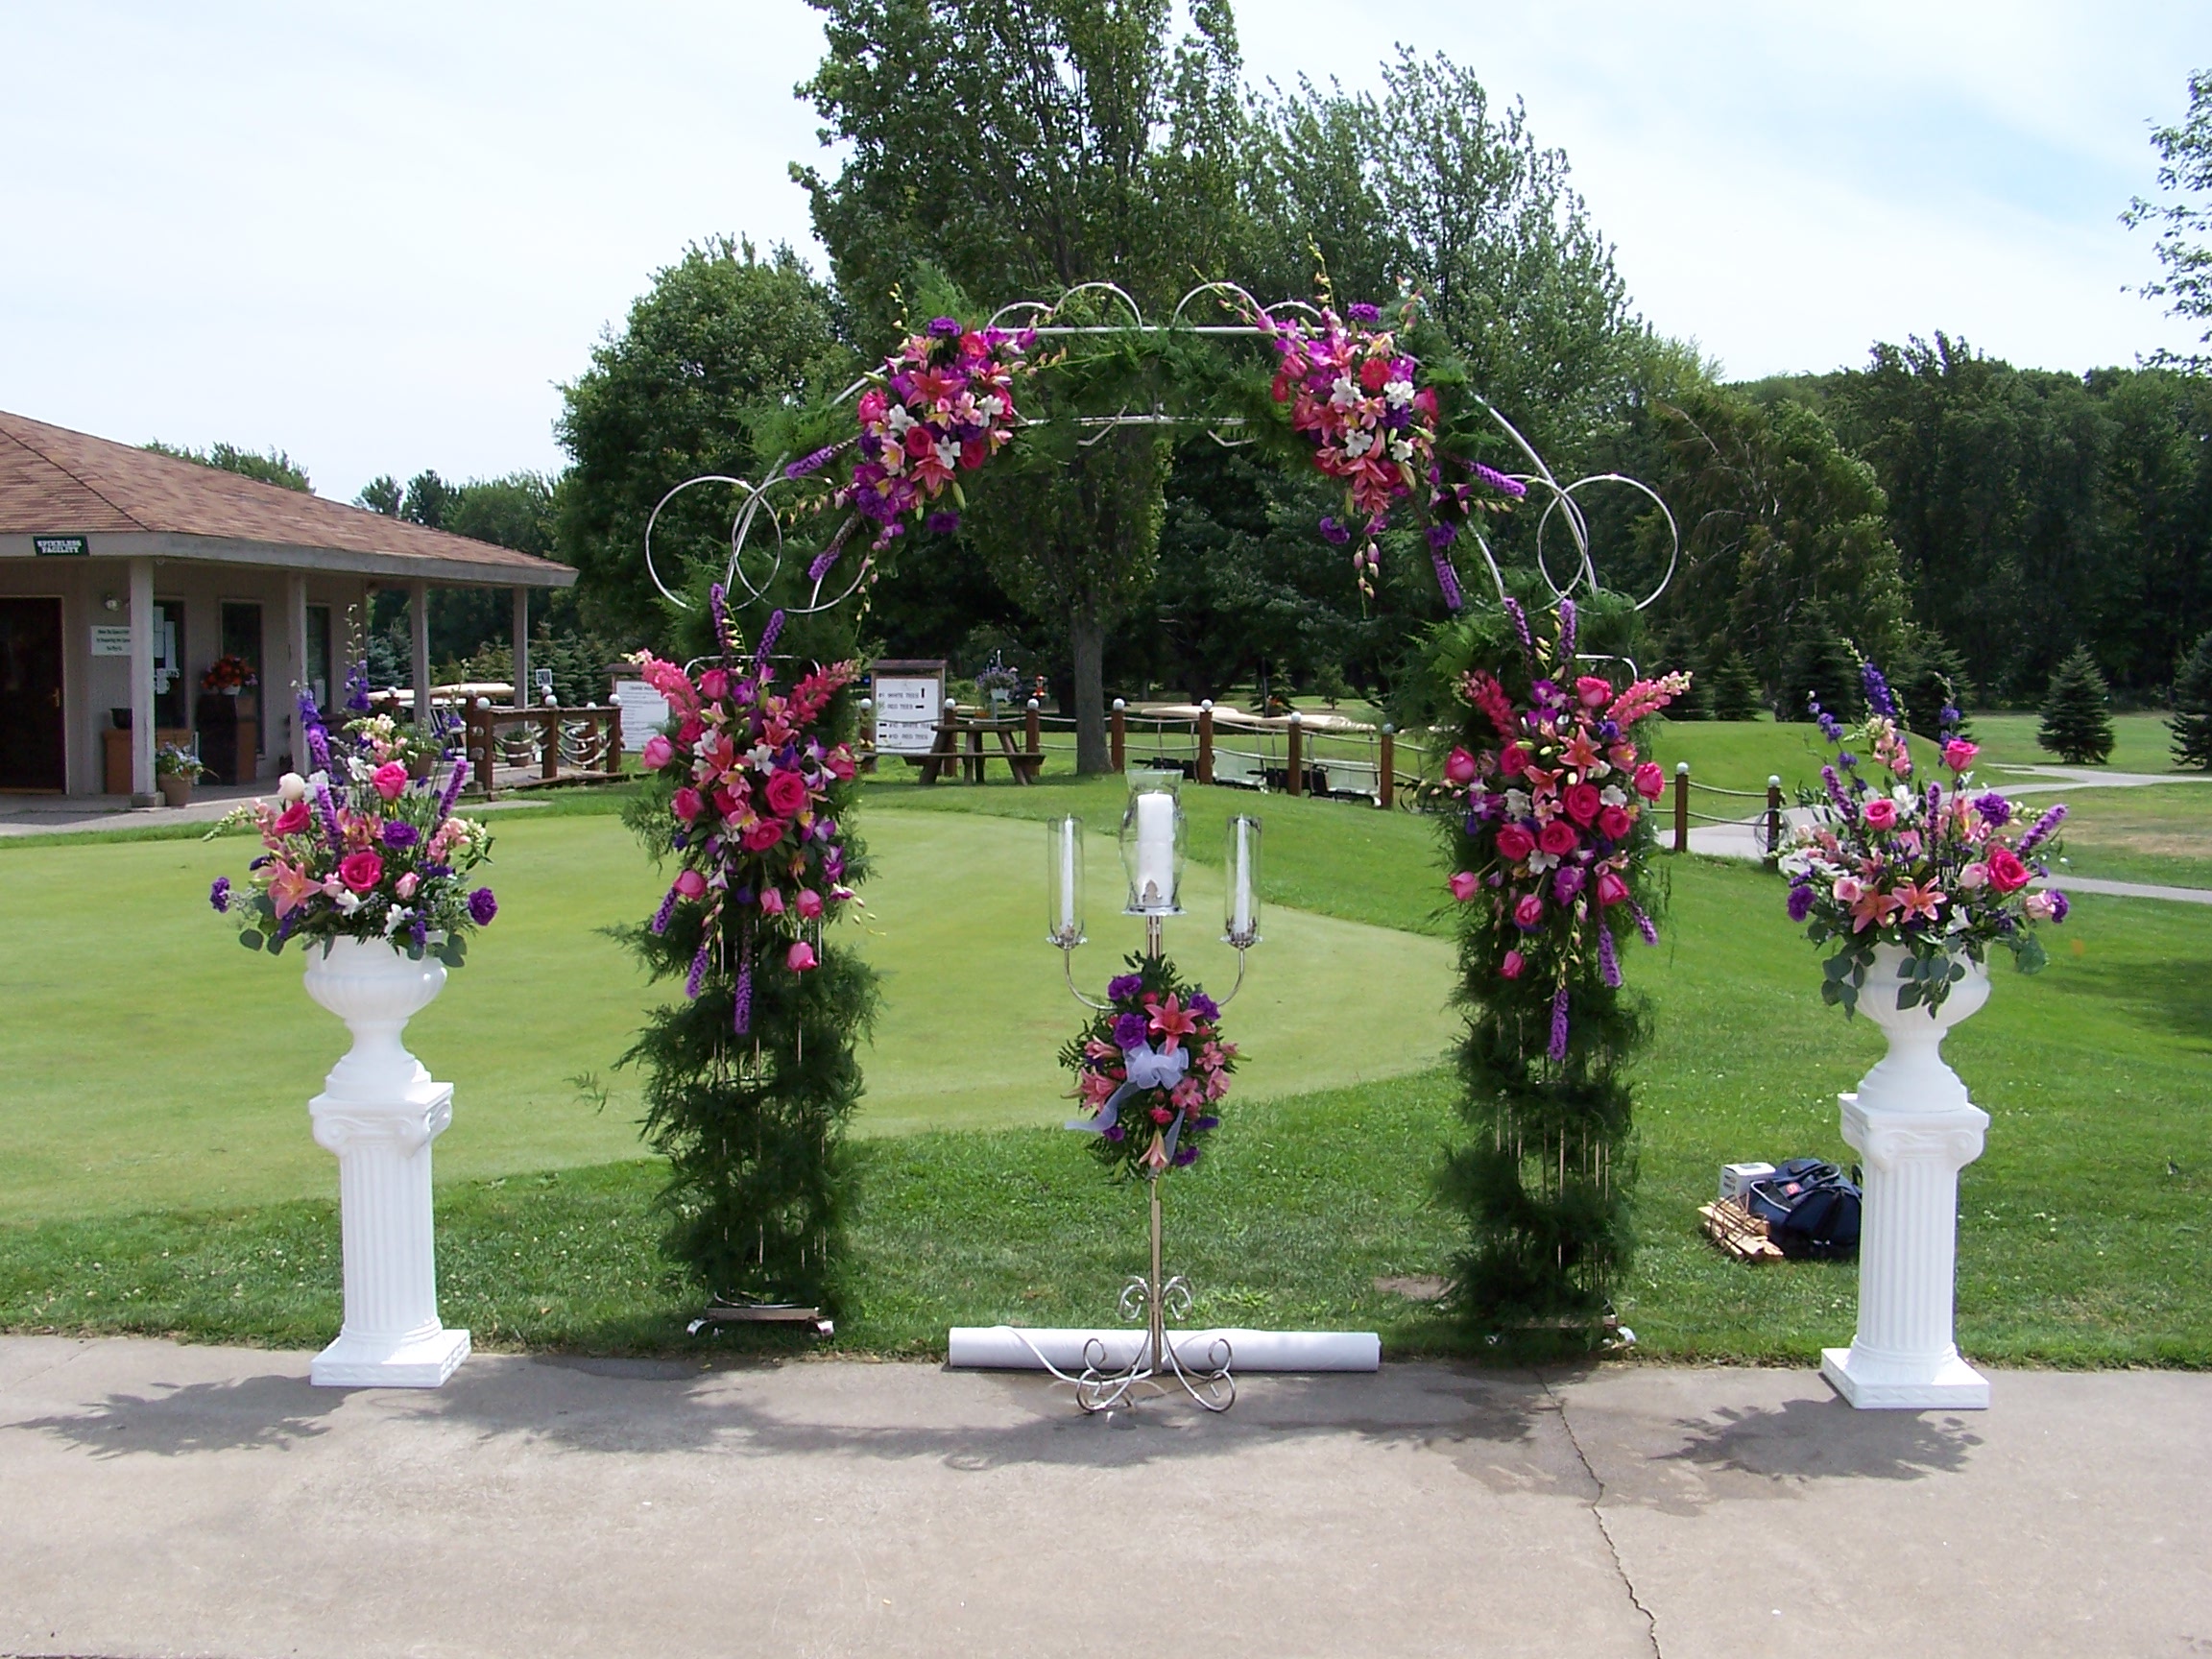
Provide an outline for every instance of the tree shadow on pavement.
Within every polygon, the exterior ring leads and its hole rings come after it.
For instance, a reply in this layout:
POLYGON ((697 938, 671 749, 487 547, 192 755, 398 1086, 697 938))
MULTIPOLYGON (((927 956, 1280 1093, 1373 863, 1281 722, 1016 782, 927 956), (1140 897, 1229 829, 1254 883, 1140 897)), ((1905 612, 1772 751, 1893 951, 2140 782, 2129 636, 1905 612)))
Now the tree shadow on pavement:
POLYGON ((144 1394, 111 1393, 75 1412, 20 1421, 6 1427, 45 1432, 71 1442, 103 1459, 145 1453, 164 1456, 241 1450, 283 1449, 329 1432, 326 1417, 344 1402, 342 1391, 315 1388, 302 1377, 270 1374, 233 1381, 193 1383, 144 1394))

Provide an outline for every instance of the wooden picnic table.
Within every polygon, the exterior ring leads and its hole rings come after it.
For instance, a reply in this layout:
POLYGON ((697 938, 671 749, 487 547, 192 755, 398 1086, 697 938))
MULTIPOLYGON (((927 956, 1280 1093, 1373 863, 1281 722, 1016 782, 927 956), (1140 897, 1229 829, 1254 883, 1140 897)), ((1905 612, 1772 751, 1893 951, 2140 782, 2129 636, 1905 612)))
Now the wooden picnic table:
POLYGON ((988 760, 1005 760, 1019 784, 1034 784, 1045 761, 1038 715, 1033 709, 1022 722, 951 712, 940 721, 930 753, 921 760, 921 784, 933 784, 941 777, 957 772, 970 782, 983 782, 988 760), (986 735, 996 737, 998 747, 994 751, 985 744, 986 735), (1018 732, 1024 740, 1019 748, 1015 740, 1018 732))

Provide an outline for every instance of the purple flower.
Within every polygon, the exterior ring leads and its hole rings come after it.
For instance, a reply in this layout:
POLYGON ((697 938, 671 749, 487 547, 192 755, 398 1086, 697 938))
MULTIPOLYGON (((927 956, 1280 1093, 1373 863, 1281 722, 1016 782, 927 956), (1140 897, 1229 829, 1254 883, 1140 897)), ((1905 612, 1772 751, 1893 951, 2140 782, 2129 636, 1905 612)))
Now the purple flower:
POLYGON ((781 608, 774 611, 763 628, 757 656, 756 673, 765 669, 775 645, 784 626, 785 615, 781 608))
POLYGON ((941 315, 930 322, 927 331, 930 336, 940 339, 957 339, 963 331, 960 324, 956 319, 941 315))
POLYGON ((1870 661, 1862 665, 1863 685, 1868 706, 1875 713, 1893 718, 1898 714, 1897 706, 1887 682, 1879 667, 1870 661))
POLYGON ((1959 726, 1962 717, 1960 711, 1955 707, 1946 703, 1939 711, 1939 725, 1942 732, 1947 735, 1959 726))
POLYGON ((1619 988, 1623 981, 1618 960, 1614 939, 1609 927, 1601 926, 1599 931, 1599 962, 1602 981, 1608 988, 1619 988))
POLYGON ((930 513, 926 517, 925 527, 929 534, 948 535, 957 530, 960 523, 960 515, 955 511, 940 510, 930 513))
POLYGON ((440 797, 438 814, 441 822, 451 814, 452 808, 470 772, 469 762, 465 758, 455 760, 446 784, 440 797))
POLYGON ((1578 866, 1563 866, 1556 871, 1553 878, 1553 889, 1556 901, 1562 906, 1569 904, 1584 886, 1586 878, 1585 872, 1578 866))
POLYGON ((752 968, 749 955, 741 966, 733 993, 733 1028, 735 1035, 743 1036, 749 1033, 752 1003, 752 968))
POLYGON ((479 887, 470 893, 468 900, 468 911, 472 921, 480 927, 489 926, 496 915, 498 906, 493 891, 488 887, 479 887))
POLYGON ((836 455, 842 445, 831 445, 819 449, 786 466, 785 476, 794 481, 810 474, 824 466, 836 455))
POLYGON ((656 935, 664 933, 671 921, 680 897, 678 890, 672 886, 649 923, 649 930, 656 935))
POLYGON ((1806 921, 1814 904, 1815 897, 1813 888, 1807 883, 1799 882, 1791 887, 1787 902, 1788 915, 1791 922, 1800 924, 1806 921))
POLYGON ((1112 1029, 1117 1046, 1126 1050, 1143 1046, 1147 1040, 1148 1022, 1144 1014, 1132 1012, 1121 1015, 1115 1020, 1112 1029))
POLYGON ((1564 701, 1557 685, 1549 679, 1541 679, 1532 683, 1530 692, 1532 702, 1547 706, 1555 706, 1564 701))
POLYGON ((2046 895, 2050 905, 2050 920, 2055 923, 2063 922, 2070 909, 2070 902, 2064 893, 2051 889, 2046 895))
POLYGON ((1192 991, 1187 1000, 1188 1009, 1200 1018, 1210 1021, 1219 1019, 1219 1009, 1214 1000, 1202 991, 1192 991))
POLYGON ((1563 670, 1575 656, 1577 618, 1575 607, 1571 599, 1562 597, 1558 603, 1559 624, 1558 656, 1563 670))
POLYGON ((365 660, 354 663, 348 671, 346 709, 353 714, 369 714, 372 709, 368 665, 365 660))
POLYGON ((326 839, 333 849, 340 848, 343 838, 331 794, 326 784, 318 784, 316 791, 318 805, 326 839))
POLYGON ((1477 478, 1491 489, 1516 498, 1524 497, 1527 493, 1527 485, 1477 461, 1472 464, 1472 469, 1477 478))
POLYGON ((1326 541, 1334 545, 1346 545, 1351 539, 1351 530, 1333 517, 1324 517, 1319 522, 1320 533, 1326 541))
POLYGON ((1533 659, 1533 645, 1526 613, 1518 601, 1507 596, 1503 602, 1503 606, 1513 625, 1517 638, 1525 653, 1533 659))
POLYGON ((1440 550, 1450 546, 1456 539, 1457 531, 1455 526, 1448 522, 1438 522, 1431 525, 1426 533, 1427 541, 1432 549, 1440 550))
POLYGON ((212 907, 217 913, 227 913, 229 906, 230 881, 227 877, 218 877, 211 885, 209 893, 209 901, 212 907))
POLYGON ((840 549, 833 546, 823 551, 810 562, 807 572, 807 578, 810 583, 820 583, 835 564, 840 554, 840 549))
POLYGON ((698 997, 709 966, 709 943, 703 940, 689 967, 685 982, 685 997, 693 1000, 698 997))
POLYGON ((1103 1131, 1103 1138, 1109 1142, 1118 1144, 1124 1141, 1126 1134, 1125 1129, 1118 1121, 1103 1131))
POLYGON ((727 655, 733 652, 733 637, 728 617, 725 589, 721 584, 713 583, 709 588, 709 610, 718 649, 727 655))
POLYGON ((1381 321, 1382 313, 1374 304, 1362 301, 1350 304, 1347 308, 1347 317, 1354 323, 1365 325, 1373 325, 1381 321))
POLYGON ((1139 996, 1142 989, 1142 975, 1131 974, 1118 976, 1109 981, 1107 992, 1109 1000, 1118 1001, 1139 996))
POLYGON ((1642 907, 1631 901, 1630 907, 1640 934, 1647 946, 1655 946, 1658 942, 1658 934, 1655 925, 1642 907))
MULTIPOLYGON (((1455 570, 1444 553, 1439 548, 1432 551, 1432 562, 1441 593, 1449 610, 1455 612, 1462 608, 1464 600, 1455 570)), ((1432 545, 1437 529, 1449 531, 1450 526, 1438 526, 1430 531, 1432 545)))
POLYGON ((397 852, 417 846, 421 839, 420 831, 415 826, 402 820, 394 819, 387 822, 382 830, 382 840, 387 847, 397 852))
POLYGON ((1820 775, 1833 804, 1840 816, 1847 821, 1854 821, 1858 810, 1843 790, 1837 771, 1833 766, 1823 765, 1820 775))
POLYGON ((2023 857, 2049 836, 2059 827, 2067 815, 2068 809, 2064 804, 2054 805, 2021 840, 2016 850, 2023 857))
POLYGON ((1551 1022, 1548 1053, 1552 1062, 1562 1062, 1566 1059, 1569 1029, 1569 992, 1563 984, 1556 993, 1552 1003, 1551 1022))
POLYGON ((1196 1162, 1199 1156, 1199 1148, 1194 1144, 1187 1142, 1179 1145, 1171 1160, 1173 1166, 1186 1167, 1196 1162))

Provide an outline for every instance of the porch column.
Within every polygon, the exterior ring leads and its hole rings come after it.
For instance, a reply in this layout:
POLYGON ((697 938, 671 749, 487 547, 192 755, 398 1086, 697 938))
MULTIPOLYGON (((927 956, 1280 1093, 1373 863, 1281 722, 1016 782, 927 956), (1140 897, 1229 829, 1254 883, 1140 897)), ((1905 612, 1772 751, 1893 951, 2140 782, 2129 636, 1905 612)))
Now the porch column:
POLYGON ((415 717, 418 723, 427 724, 430 716, 430 686, 431 683, 427 605, 428 591, 426 582, 415 581, 409 587, 409 607, 412 640, 412 669, 415 704, 415 717))
POLYGON ((516 685, 512 701, 516 708, 526 708, 532 703, 529 654, 529 590, 521 586, 512 589, 513 618, 512 677, 516 685))
POLYGON ((132 794, 133 806, 157 805, 154 764, 156 745, 154 697, 155 627, 153 560, 139 557, 129 562, 129 621, 131 633, 130 703, 132 714, 132 794))
POLYGON ((288 573, 286 584, 285 635, 288 659, 291 666, 293 700, 287 715, 293 771, 304 776, 310 769, 305 732, 299 710, 299 697, 308 691, 306 580, 303 573, 288 573))

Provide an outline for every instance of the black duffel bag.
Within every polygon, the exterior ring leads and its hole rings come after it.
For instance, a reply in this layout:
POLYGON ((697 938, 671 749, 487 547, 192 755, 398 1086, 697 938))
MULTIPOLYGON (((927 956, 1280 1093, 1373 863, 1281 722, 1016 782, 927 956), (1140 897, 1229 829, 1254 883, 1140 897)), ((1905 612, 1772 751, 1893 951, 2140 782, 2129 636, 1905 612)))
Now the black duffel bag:
POLYGON ((1863 1196, 1860 1186, 1838 1166, 1812 1158, 1790 1160, 1746 1189, 1743 1201, 1750 1214, 1767 1221, 1769 1238, 1791 1259, 1847 1259, 1856 1256, 1860 1240, 1863 1196))

